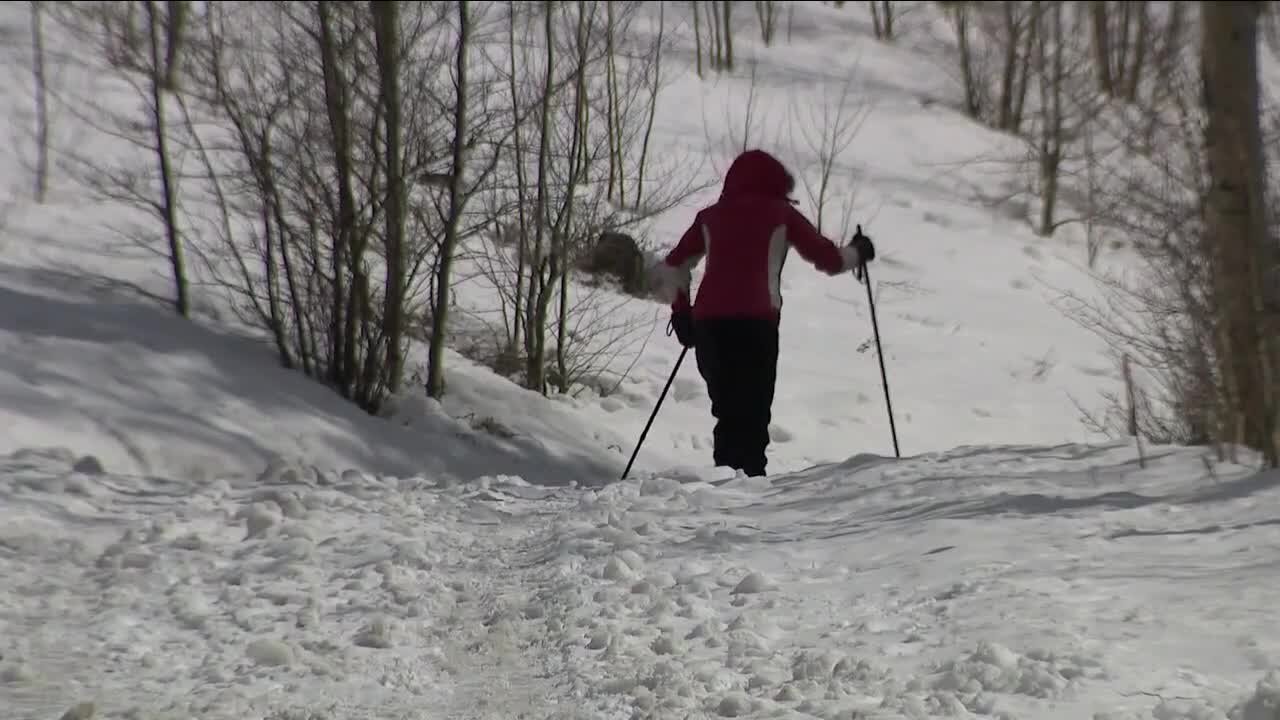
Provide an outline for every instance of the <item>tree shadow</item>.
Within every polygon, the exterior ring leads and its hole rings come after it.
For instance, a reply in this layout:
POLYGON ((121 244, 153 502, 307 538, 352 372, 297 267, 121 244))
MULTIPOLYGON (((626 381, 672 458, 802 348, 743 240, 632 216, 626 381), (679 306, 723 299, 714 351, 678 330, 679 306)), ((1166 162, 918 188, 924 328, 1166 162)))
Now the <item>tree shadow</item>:
POLYGON ((55 270, 26 268, 0 263, 0 330, 20 339, 28 348, 15 344, 2 369, 16 379, 0 386, 0 403, 16 416, 45 419, 53 426, 72 420, 91 423, 147 468, 170 440, 173 453, 223 459, 239 467, 268 465, 305 432, 316 434, 304 440, 350 462, 363 471, 399 476, 435 473, 469 480, 482 475, 512 474, 538 485, 597 484, 621 471, 602 456, 574 449, 553 452, 530 438, 501 439, 482 433, 442 434, 406 428, 365 413, 323 384, 282 366, 265 342, 186 321, 139 288, 98 276, 86 285, 84 276, 55 270), (263 429, 275 426, 279 432, 264 437, 263 429), (296 434, 292 426, 304 423, 306 429, 296 434))
POLYGON ((1280 471, 1268 470, 1249 474, 1241 477, 1213 484, 1179 498, 1180 504, 1208 504, 1246 498, 1255 494, 1280 487, 1280 471))
POLYGON ((1280 526, 1280 517, 1250 522, 1229 524, 1214 524, 1193 528, 1157 530, 1129 529, 1117 531, 1106 536, 1109 539, 1113 540, 1134 537, 1143 537, 1216 534, 1220 532, 1246 530, 1256 527, 1275 526, 1280 526))

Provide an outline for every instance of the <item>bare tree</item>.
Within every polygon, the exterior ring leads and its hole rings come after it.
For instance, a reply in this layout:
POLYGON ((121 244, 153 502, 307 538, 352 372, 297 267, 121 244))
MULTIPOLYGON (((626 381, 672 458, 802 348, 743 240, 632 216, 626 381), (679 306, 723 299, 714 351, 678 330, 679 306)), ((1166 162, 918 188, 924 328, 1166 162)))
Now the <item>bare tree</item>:
POLYGON ((151 65, 148 85, 151 96, 152 127, 155 143, 155 152, 161 188, 161 212, 170 255, 175 293, 175 310, 184 317, 189 314, 189 302, 183 243, 177 220, 177 191, 174 173, 170 164, 169 143, 164 98, 164 88, 172 86, 175 73, 170 64, 176 59, 176 52, 169 51, 176 43, 181 23, 170 18, 166 24, 172 34, 166 36, 168 47, 162 50, 166 42, 161 36, 161 16, 154 0, 146 0, 145 4, 151 65), (165 60, 160 59, 163 51, 165 60))
POLYGON ((776 13, 777 9, 774 0, 755 0, 754 5, 758 22, 760 27, 762 39, 766 46, 771 45, 775 34, 776 24, 776 13))
POLYGON ((1207 119, 1204 142, 1210 186, 1205 201, 1205 230, 1211 256, 1218 313, 1219 359, 1230 416, 1223 418, 1226 441, 1260 450, 1271 468, 1280 465, 1280 439, 1277 435, 1276 373, 1277 353, 1274 290, 1266 285, 1274 280, 1278 257, 1269 234, 1266 211, 1264 155, 1261 136, 1257 52, 1257 3, 1208 3, 1201 8, 1201 41, 1203 96, 1207 119))
MULTIPOLYGON (((570 306, 569 299, 570 228, 572 228, 578 182, 585 169, 579 163, 584 156, 583 147, 587 141, 587 73, 589 58, 590 21, 585 0, 579 0, 575 43, 576 55, 574 71, 574 118, 570 143, 570 158, 573 163, 566 189, 562 223, 557 223, 554 257, 562 267, 558 268, 559 280, 556 356, 556 378, 558 389, 562 394, 569 391, 570 379, 568 368, 570 306)), ((606 50, 606 68, 609 89, 608 100, 616 119, 609 126, 610 179, 622 168, 622 150, 618 123, 615 54, 611 29, 614 24, 613 3, 607 3, 608 43, 606 50)), ((620 194, 622 177, 618 175, 620 194)))
POLYGON ((1104 0, 1089 0, 1093 44, 1095 56, 1094 67, 1097 74, 1099 88, 1105 93, 1114 95, 1115 85, 1112 66, 1111 33, 1109 25, 1108 3, 1104 0))
POLYGON ((997 115, 995 122, 995 128, 1016 133, 1021 130, 1026 97, 1036 49, 1039 43, 1040 19, 1034 11, 1038 6, 1034 3, 1026 3, 1015 0, 1005 0, 1001 5, 1001 19, 998 40, 1003 54, 997 115))
POLYGON ((1036 69, 1040 94, 1037 151, 1040 197, 1040 213, 1036 231, 1043 236, 1052 235, 1057 217, 1056 211, 1059 194, 1060 170, 1066 150, 1067 141, 1065 89, 1066 77, 1066 38, 1063 19, 1063 3, 1049 0, 1043 12, 1039 6, 1041 0, 1036 0, 1035 16, 1043 25, 1038 34, 1036 69))
POLYGON ((963 110, 970 118, 981 120, 986 110, 988 95, 981 59, 981 49, 974 47, 973 17, 976 11, 969 2, 961 1, 940 2, 956 37, 963 95, 963 110))
POLYGON ((664 41, 665 19, 665 5, 661 0, 658 4, 659 12, 656 45, 658 52, 654 52, 651 73, 652 80, 647 101, 648 105, 647 119, 643 139, 641 143, 640 154, 637 171, 635 200, 633 207, 639 209, 642 205, 644 199, 643 195, 645 171, 661 85, 662 73, 661 59, 664 41))
POLYGON ((49 131, 48 98, 45 63, 44 34, 42 25, 43 7, 43 0, 30 0, 32 54, 33 88, 35 111, 36 155, 35 182, 35 201, 42 204, 45 200, 48 188, 49 160, 49 131))
MULTIPOLYGON (((387 372, 387 391, 393 393, 397 391, 404 367, 404 302, 406 270, 405 233, 407 215, 402 140, 402 103, 399 86, 401 62, 399 19, 397 3, 372 0, 370 4, 376 47, 378 79, 384 135, 386 182, 384 214, 385 250, 384 254, 386 309, 383 315, 382 331, 385 336, 387 372)), ((459 57, 464 56, 467 31, 464 6, 460 6, 459 57)), ((457 89, 460 100, 457 105, 462 113, 465 109, 465 75, 460 69, 466 64, 460 59, 457 89)), ((442 260, 438 265, 442 269, 437 279, 437 287, 448 287, 447 260, 442 260)), ((444 333, 433 327, 432 352, 437 344, 436 335, 444 333)), ((447 230, 443 252, 449 252, 451 238, 447 230)), ((455 116, 455 137, 459 132, 458 121, 465 118, 464 112, 462 117, 455 116)), ((430 373, 428 382, 439 379, 436 373, 430 373)), ((437 302, 435 320, 439 318, 440 310, 437 302)), ((438 360, 433 352, 430 356, 432 361, 438 360)))
POLYGON ((715 0, 706 0, 706 6, 709 10, 708 23, 710 38, 709 58, 711 67, 718 72, 722 71, 726 66, 725 61, 723 30, 724 26, 721 19, 721 4, 715 0))
POLYGON ((545 237, 548 224, 549 180, 551 149, 551 111, 555 85, 555 54, 556 40, 554 20, 554 5, 549 1, 544 3, 544 31, 543 38, 546 54, 543 91, 540 101, 541 113, 540 119, 537 170, 536 203, 533 215, 534 233, 533 257, 536 263, 529 284, 529 296, 526 302, 526 381, 529 387, 541 391, 545 391, 545 336, 547 324, 547 311, 550 295, 550 285, 554 278, 548 277, 550 256, 545 253, 545 237))
MULTIPOLYGON (((112 71, 111 78, 124 81, 144 107, 139 115, 89 99, 72 110, 91 127, 149 154, 151 167, 139 167, 129 156, 109 159, 80 150, 65 154, 72 171, 99 197, 119 201, 150 215, 159 226, 174 290, 174 309, 184 317, 191 312, 186 262, 186 244, 180 218, 180 177, 173 163, 174 132, 168 119, 166 89, 172 72, 167 64, 169 57, 176 63, 178 56, 167 48, 179 42, 171 33, 180 32, 180 24, 166 17, 173 8, 151 0, 138 2, 73 5, 59 8, 59 21, 68 31, 91 47, 112 71)), ((148 236, 127 228, 122 234, 142 237, 132 240, 149 246, 148 236)))
POLYGON ((1147 0, 1137 0, 1134 2, 1125 4, 1125 13, 1137 13, 1135 36, 1133 40, 1131 60, 1126 70, 1124 93, 1125 99, 1131 103, 1137 102, 1143 76, 1146 69, 1147 58, 1150 52, 1151 38, 1151 20, 1147 0))
POLYGON ((869 0, 870 11, 873 19, 873 31, 876 38, 887 41, 892 41, 895 37, 895 26, 896 12, 895 3, 891 0, 869 0))
MULTIPOLYGON (((1146 0, 1128 0, 1121 2, 1109 2, 1105 0, 1090 0, 1088 4, 1089 28, 1093 52, 1092 65, 1096 73, 1098 89, 1108 96, 1135 102, 1152 41, 1150 9, 1146 0)), ((1168 3, 1170 13, 1182 13, 1183 9, 1174 7, 1183 3, 1168 3)))
POLYGON ((444 238, 439 251, 435 284, 437 294, 433 308, 433 324, 429 350, 429 362, 427 392, 431 397, 440 398, 444 391, 443 359, 447 332, 451 271, 458 241, 459 226, 466 199, 463 192, 466 163, 468 85, 467 80, 468 55, 470 48, 470 22, 467 0, 457 0, 458 23, 454 85, 455 90, 452 149, 449 182, 448 214, 445 224, 444 238))
MULTIPOLYGON (((1076 301, 1075 316, 1110 342, 1119 364, 1129 354, 1134 370, 1144 372, 1154 393, 1139 393, 1135 401, 1141 434, 1162 442, 1217 443, 1220 457, 1233 457, 1236 447, 1256 448, 1270 465, 1277 463, 1275 305, 1273 282, 1277 259, 1270 240, 1277 228, 1266 210, 1278 192, 1264 170, 1280 126, 1258 120, 1275 114, 1259 108, 1256 7, 1249 3, 1202 4, 1196 58, 1187 52, 1182 31, 1186 24, 1178 3, 1147 32, 1158 37, 1145 63, 1153 80, 1135 112, 1100 113, 1092 141, 1119 151, 1096 169, 1097 194, 1123 197, 1125 201, 1099 215, 1099 227, 1132 243, 1143 263, 1141 274, 1104 276, 1102 303, 1076 301)), ((1122 428, 1125 399, 1114 393, 1106 396, 1108 414, 1090 421, 1114 431, 1122 428)), ((1131 74, 1139 47, 1134 40, 1125 51, 1131 74)))
POLYGON ((733 38, 731 13, 732 15, 733 0, 723 0, 723 30, 722 34, 723 44, 723 68, 732 71, 734 67, 733 38))
MULTIPOLYGON (((438 69, 450 60, 456 36, 445 8, 427 4, 334 3, 215 4, 202 8, 199 32, 190 36, 189 117, 207 113, 211 131, 189 130, 206 173, 202 180, 222 219, 208 225, 207 273, 231 295, 243 317, 271 334, 283 363, 322 381, 372 413, 400 386, 410 330, 432 322, 439 253, 453 207, 450 198, 455 112, 451 75, 438 69)), ((480 115, 475 152, 483 154, 502 141, 502 128, 486 124, 495 113, 480 115)), ((483 162, 462 187, 465 195, 481 182, 487 165, 483 162)), ((474 223, 457 227, 458 238, 474 231, 474 223)))
MULTIPOLYGON (((703 120, 707 143, 713 157, 722 156, 732 157, 764 142, 764 134, 770 121, 768 114, 761 111, 758 94, 758 63, 752 60, 748 74, 745 98, 736 98, 725 106, 724 120, 728 130, 727 136, 720 143, 711 135, 712 121, 704 115, 703 120), (740 116, 733 108, 742 107, 740 116)), ((726 168, 715 166, 717 175, 722 175, 726 168)))
MULTIPOLYGON (((800 126, 797 134, 801 143, 794 152, 803 154, 803 160, 796 165, 809 170, 800 174, 800 181, 814 211, 815 223, 819 232, 823 232, 832 189, 842 191, 840 226, 837 231, 841 237, 849 235, 853 209, 853 194, 857 185, 852 170, 842 171, 841 160, 852 143, 870 111, 869 105, 855 102, 852 92, 852 79, 848 79, 841 87, 837 96, 826 95, 820 107, 811 108, 807 116, 801 116, 798 109, 791 121, 800 126), (836 175, 847 171, 848 183, 840 184, 836 175)), ((792 103, 793 108, 800 108, 800 103, 792 103)))
POLYGON ((640 334, 650 320, 621 311, 627 290, 617 297, 590 275, 589 262, 598 238, 643 230, 651 219, 694 191, 687 179, 698 171, 671 153, 653 157, 646 144, 659 91, 664 82, 660 56, 668 41, 662 30, 663 9, 659 8, 657 35, 645 35, 628 29, 646 4, 631 1, 607 7, 597 2, 574 2, 523 13, 508 13, 505 44, 515 45, 514 37, 531 34, 530 20, 537 20, 541 59, 516 46, 518 62, 504 69, 506 94, 514 99, 516 125, 501 168, 484 199, 487 216, 505 219, 493 224, 493 234, 466 256, 499 299, 497 307, 469 309, 466 316, 486 324, 493 348, 476 341, 468 349, 510 376, 518 367, 528 388, 565 392, 607 370, 600 364, 621 361, 615 354, 636 345, 627 338, 640 334), (665 177, 661 185, 642 180, 656 173, 665 177))
POLYGON ((701 19, 702 14, 700 9, 701 3, 699 0, 692 0, 690 4, 692 10, 694 22, 695 58, 696 68, 696 72, 699 78, 704 78, 703 61, 703 49, 701 19))

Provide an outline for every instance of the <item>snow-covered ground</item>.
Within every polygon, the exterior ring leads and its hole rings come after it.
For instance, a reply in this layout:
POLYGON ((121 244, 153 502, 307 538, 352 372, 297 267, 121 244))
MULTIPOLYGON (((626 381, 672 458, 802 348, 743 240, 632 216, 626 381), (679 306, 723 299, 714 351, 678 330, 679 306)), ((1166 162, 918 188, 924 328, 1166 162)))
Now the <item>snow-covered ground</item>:
MULTIPOLYGON (((1218 462, 1199 449, 1147 448, 1150 466, 1139 469, 1133 446, 1086 435, 1074 399, 1088 406, 1116 377, 1097 340, 1054 307, 1061 290, 1089 292, 1082 247, 1070 231, 1045 240, 975 196, 1000 194, 1004 176, 971 160, 1017 150, 945 107, 956 92, 923 24, 893 47, 871 41, 863 3, 837 9, 804 2, 795 9, 794 41, 762 49, 745 28, 735 46, 744 65, 754 57, 766 139, 791 107, 816 107, 847 76, 870 113, 840 166, 840 188, 857 190, 856 219, 879 243, 874 286, 904 457, 893 459, 863 286, 789 261, 784 280, 786 304, 770 479, 745 480, 707 472, 711 430, 705 394, 692 362, 683 366, 630 481, 615 482, 678 354, 662 308, 636 300, 629 310, 657 318, 631 378, 609 397, 541 398, 452 353, 443 406, 406 394, 386 418, 370 417, 275 360, 267 347, 237 334, 202 287, 199 322, 179 320, 165 305, 164 262, 106 231, 119 209, 85 202, 82 189, 57 176, 47 204, 29 202, 17 102, 3 106, 13 140, 0 151, 0 327, 0 720, 43 720, 90 702, 99 718, 277 720, 758 717, 1276 720, 1280 715, 1280 638, 1273 615, 1280 579, 1278 477, 1218 462)), ((746 95, 745 70, 730 80, 676 77, 664 93, 655 130, 659 149, 700 152, 710 168, 727 164, 724 147, 746 95)), ((58 142, 88 142, 93 137, 65 114, 54 121, 58 142)), ((686 207, 661 218, 654 236, 674 240, 691 215, 686 207)), ((0 23, 21 38, 25 6, 0 5, 0 23)), ((5 98, 26 98, 18 66, 0 80, 5 98)), ((813 156, 786 145, 777 150, 804 173, 813 156)), ((65 87, 91 87, 92 79, 63 75, 65 87)), ((464 304, 485 289, 461 287, 464 304)))
POLYGON ((1280 697, 1280 649, 1272 602, 1280 588, 1280 491, 1275 478, 1219 465, 1208 479, 1196 452, 1158 449, 1142 471, 1126 446, 967 447, 898 461, 867 455, 767 481, 651 477, 597 489, 541 488, 508 477, 451 486, 427 475, 395 477, 352 471, 337 475, 284 464, 259 477, 229 476, 202 482, 103 473, 97 463, 69 452, 29 450, 0 458, 6 519, 0 530, 0 704, 14 720, 53 718, 75 703, 94 702, 102 718, 165 718, 688 718, 719 717, 918 718, 941 717, 1275 720, 1280 697))

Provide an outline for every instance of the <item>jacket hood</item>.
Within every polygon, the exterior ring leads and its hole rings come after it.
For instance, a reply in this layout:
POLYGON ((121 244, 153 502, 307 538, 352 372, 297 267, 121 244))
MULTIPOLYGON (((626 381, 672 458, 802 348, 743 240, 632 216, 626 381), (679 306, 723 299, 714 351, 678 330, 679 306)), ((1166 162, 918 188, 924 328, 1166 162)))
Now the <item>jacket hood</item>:
POLYGON ((776 197, 783 200, 794 190, 794 179, 781 162, 769 153, 761 150, 748 150, 739 155, 733 162, 726 174, 721 197, 752 195, 776 197))

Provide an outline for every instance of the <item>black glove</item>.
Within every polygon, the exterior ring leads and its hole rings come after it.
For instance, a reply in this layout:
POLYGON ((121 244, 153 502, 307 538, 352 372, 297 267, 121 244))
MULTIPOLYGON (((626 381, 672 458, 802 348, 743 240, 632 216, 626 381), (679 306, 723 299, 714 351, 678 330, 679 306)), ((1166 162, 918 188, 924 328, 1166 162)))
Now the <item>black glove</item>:
POLYGON ((870 238, 863 233, 860 224, 856 226, 856 231, 850 242, 850 246, 856 250, 859 260, 859 267, 855 268, 855 275, 860 281, 862 278, 862 266, 875 259, 876 255, 875 248, 870 238))
POLYGON ((684 348, 689 348, 693 347, 695 343, 694 330, 694 322, 691 310, 682 310, 680 311, 673 311, 668 330, 668 335, 675 334, 678 340, 684 348))

